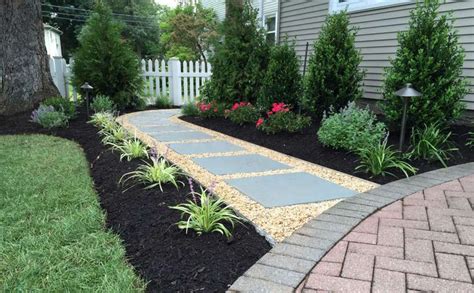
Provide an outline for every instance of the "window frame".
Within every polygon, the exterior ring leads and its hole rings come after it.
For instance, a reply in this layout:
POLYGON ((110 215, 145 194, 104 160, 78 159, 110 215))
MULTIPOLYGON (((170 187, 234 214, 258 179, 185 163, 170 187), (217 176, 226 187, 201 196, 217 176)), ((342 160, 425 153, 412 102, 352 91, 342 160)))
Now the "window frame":
POLYGON ((346 2, 340 2, 340 0, 329 0, 329 13, 335 13, 347 9, 347 12, 354 12, 375 9, 388 7, 393 6, 404 5, 412 3, 416 3, 412 0, 346 0, 346 2))
POLYGON ((278 25, 278 18, 276 13, 273 15, 271 15, 265 16, 264 22, 265 24, 265 39, 267 39, 267 35, 272 34, 274 35, 274 43, 275 45, 278 41, 277 37, 278 25), (273 18, 275 19, 275 25, 274 30, 270 31, 268 29, 267 20, 273 18))

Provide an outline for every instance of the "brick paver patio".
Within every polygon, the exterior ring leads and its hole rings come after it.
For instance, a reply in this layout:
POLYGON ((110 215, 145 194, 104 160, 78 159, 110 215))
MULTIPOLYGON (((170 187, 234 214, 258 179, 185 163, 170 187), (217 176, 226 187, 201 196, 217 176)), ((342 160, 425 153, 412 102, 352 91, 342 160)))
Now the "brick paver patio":
POLYGON ((417 192, 393 203, 371 215, 359 224, 330 250, 314 268, 299 288, 298 292, 334 291, 343 292, 406 292, 411 290, 420 291, 453 292, 474 292, 474 174, 417 192))

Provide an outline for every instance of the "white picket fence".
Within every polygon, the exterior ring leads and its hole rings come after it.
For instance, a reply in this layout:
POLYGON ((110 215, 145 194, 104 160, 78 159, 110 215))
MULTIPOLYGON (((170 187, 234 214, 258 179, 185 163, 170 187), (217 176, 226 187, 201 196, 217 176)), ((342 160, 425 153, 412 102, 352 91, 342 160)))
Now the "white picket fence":
MULTIPOLYGON (((155 103, 156 97, 162 96, 166 96, 172 101, 173 105, 180 106, 186 103, 194 101, 200 94, 200 88, 211 76, 211 65, 207 63, 199 61, 193 62, 182 62, 177 58, 172 58, 168 61, 162 60, 141 60, 142 75, 144 82, 143 96, 149 104, 155 103)), ((62 96, 69 98, 71 94, 77 100, 77 91, 70 84, 72 58, 67 64, 65 59, 56 57, 50 57, 50 68, 52 77, 62 96)))

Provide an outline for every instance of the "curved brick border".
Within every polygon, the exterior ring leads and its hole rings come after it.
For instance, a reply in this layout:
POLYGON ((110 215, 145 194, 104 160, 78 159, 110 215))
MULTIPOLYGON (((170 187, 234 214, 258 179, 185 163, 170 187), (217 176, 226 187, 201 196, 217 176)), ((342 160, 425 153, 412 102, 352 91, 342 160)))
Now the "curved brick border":
POLYGON ((300 284, 311 270, 331 248, 363 220, 380 209, 409 195, 437 185, 470 175, 474 173, 474 163, 465 164, 437 170, 421 174, 410 178, 399 180, 357 195, 340 202, 317 217, 311 220, 289 237, 277 245, 263 257, 232 285, 228 292, 293 292, 300 284))

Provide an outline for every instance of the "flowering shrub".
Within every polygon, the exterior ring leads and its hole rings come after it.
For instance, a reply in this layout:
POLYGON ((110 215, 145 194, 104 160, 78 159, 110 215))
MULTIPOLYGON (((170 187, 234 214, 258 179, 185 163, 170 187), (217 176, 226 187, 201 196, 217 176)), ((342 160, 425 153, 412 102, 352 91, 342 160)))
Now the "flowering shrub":
POLYGON ((300 131, 305 128, 311 125, 311 118, 306 116, 300 115, 290 111, 289 106, 284 103, 273 103, 271 111, 267 111, 267 119, 261 118, 258 119, 256 125, 257 128, 269 134, 274 134, 280 132, 288 132, 292 133, 300 131))
POLYGON ((40 105, 39 108, 33 111, 31 117, 30 121, 39 124, 44 128, 50 129, 54 128, 63 127, 68 124, 68 116, 62 111, 58 111, 52 106, 40 105))
POLYGON ((200 117, 201 116, 207 118, 217 117, 222 115, 223 111, 222 112, 222 107, 218 105, 215 101, 207 103, 205 102, 198 102, 196 105, 198 109, 200 117))
POLYGON ((258 111, 251 103, 247 102, 242 102, 238 103, 235 103, 230 110, 226 110, 226 117, 227 117, 233 122, 237 124, 242 125, 246 123, 252 123, 259 117, 259 113, 258 111))

